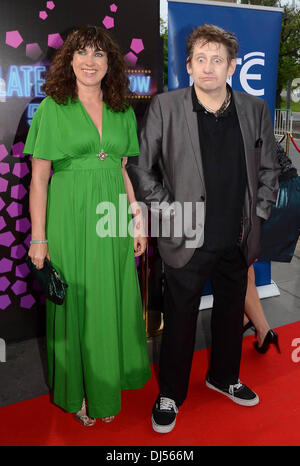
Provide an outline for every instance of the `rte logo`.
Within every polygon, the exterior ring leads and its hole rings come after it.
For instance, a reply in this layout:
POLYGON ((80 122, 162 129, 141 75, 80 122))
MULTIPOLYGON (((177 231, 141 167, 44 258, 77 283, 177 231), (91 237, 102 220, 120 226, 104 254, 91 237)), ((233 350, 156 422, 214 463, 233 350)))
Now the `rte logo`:
MULTIPOLYGON (((241 86, 245 92, 251 95, 258 96, 265 96, 265 88, 255 89, 250 81, 262 81, 262 76, 261 72, 257 72, 257 67, 265 67, 265 53, 257 51, 248 53, 242 58, 237 58, 237 67, 233 77, 237 76, 239 71, 239 78, 241 86), (250 70, 255 66, 255 72, 250 70), (241 66, 240 71, 238 70, 241 66)), ((228 78, 227 82, 232 86, 232 78, 228 78)))

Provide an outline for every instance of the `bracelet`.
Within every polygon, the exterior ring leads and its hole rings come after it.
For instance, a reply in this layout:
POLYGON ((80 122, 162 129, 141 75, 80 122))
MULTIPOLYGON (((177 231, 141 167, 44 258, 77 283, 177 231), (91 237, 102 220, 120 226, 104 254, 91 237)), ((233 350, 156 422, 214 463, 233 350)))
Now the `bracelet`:
POLYGON ((35 244, 48 243, 48 240, 32 240, 31 239, 30 244, 35 244))

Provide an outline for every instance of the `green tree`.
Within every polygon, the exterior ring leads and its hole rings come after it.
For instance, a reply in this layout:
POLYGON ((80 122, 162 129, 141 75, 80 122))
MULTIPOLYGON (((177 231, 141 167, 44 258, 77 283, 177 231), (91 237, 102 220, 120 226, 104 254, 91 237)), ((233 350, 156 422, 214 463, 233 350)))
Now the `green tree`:
POLYGON ((242 4, 249 4, 273 7, 280 7, 284 9, 283 13, 281 33, 279 58, 277 79, 276 102, 276 107, 280 108, 281 99, 280 95, 283 89, 287 87, 289 83, 295 78, 300 77, 300 10, 287 5, 282 6, 279 0, 242 0, 242 4))
POLYGON ((168 33, 167 24, 164 20, 160 18, 160 36, 163 40, 163 54, 164 74, 164 86, 168 86, 168 33))

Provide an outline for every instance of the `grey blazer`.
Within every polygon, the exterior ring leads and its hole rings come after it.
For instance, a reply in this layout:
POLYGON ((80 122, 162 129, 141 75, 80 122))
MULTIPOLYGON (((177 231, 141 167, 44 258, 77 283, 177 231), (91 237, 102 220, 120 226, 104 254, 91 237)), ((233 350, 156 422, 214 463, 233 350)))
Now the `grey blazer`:
MULTIPOLYGON (((174 225, 172 225, 169 237, 158 237, 158 246, 162 259, 171 266, 177 268, 184 266, 191 258, 196 247, 200 247, 204 240, 205 199, 206 194, 198 132, 197 114, 193 110, 191 94, 191 87, 156 95, 153 99, 146 113, 140 133, 140 156, 128 158, 127 170, 134 189, 137 201, 141 201, 151 208, 162 222, 166 211, 162 201, 184 206, 187 201, 192 207, 192 215, 188 226, 184 226, 184 233, 178 237, 174 232, 174 225), (193 232, 197 232, 197 244, 190 242, 193 232), (199 205, 204 207, 202 216, 196 215, 199 205)), ((271 207, 275 202, 278 185, 279 166, 276 160, 276 149, 272 123, 267 106, 264 100, 233 90, 233 94, 244 144, 247 175, 247 185, 245 197, 243 219, 243 229, 241 247, 246 260, 249 265, 258 257, 260 250, 260 227, 262 219, 269 219, 271 207)), ((174 216, 170 220, 176 221, 176 207, 174 216)), ((227 187, 230 189, 230 179, 227 187)))

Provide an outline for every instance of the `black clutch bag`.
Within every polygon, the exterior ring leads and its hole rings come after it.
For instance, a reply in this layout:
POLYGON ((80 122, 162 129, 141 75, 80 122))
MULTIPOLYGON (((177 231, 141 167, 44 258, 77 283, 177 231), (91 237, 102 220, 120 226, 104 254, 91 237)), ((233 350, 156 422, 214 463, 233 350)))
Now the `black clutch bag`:
POLYGON ((30 257, 27 257, 27 264, 45 293, 47 298, 56 304, 61 305, 63 302, 65 297, 66 289, 68 286, 61 278, 60 276, 49 260, 45 257, 44 263, 44 267, 41 269, 37 269, 35 265, 32 262, 30 257))

